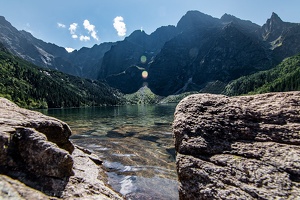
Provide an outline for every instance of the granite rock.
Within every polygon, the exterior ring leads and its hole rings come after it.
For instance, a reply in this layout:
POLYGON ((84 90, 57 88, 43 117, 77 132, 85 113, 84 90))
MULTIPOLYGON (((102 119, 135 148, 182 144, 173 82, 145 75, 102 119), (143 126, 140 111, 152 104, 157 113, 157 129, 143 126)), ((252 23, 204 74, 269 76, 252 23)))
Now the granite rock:
POLYGON ((300 198, 300 101, 300 92, 289 92, 285 93, 271 93, 251 96, 229 97, 221 95, 203 94, 192 95, 182 100, 176 108, 173 126, 177 156, 176 160, 178 176, 180 184, 179 191, 180 199, 295 199, 300 198))
POLYGON ((61 148, 67 150, 70 154, 74 149, 73 144, 69 141, 69 137, 71 134, 71 130, 67 124, 57 119, 41 114, 41 113, 19 108, 18 106, 8 100, 4 98, 0 98, 0 127, 1 132, 8 134, 16 129, 16 128, 20 127, 27 128, 25 127, 33 128, 46 136, 48 140, 56 144, 61 148))
POLYGON ((18 106, 4 98, 0 98, 0 199, 56 199, 60 198, 67 199, 123 199, 120 195, 112 190, 106 183, 106 175, 101 166, 102 162, 98 157, 87 150, 77 146, 76 147, 68 140, 71 134, 71 130, 67 124, 54 118, 46 116, 41 113, 20 108, 18 106))
POLYGON ((17 180, 15 180, 9 177, 4 175, 0 175, 0 199, 13 199, 24 200, 28 199, 43 200, 53 200, 58 199, 54 197, 50 197, 39 191, 30 188, 24 184, 17 180))

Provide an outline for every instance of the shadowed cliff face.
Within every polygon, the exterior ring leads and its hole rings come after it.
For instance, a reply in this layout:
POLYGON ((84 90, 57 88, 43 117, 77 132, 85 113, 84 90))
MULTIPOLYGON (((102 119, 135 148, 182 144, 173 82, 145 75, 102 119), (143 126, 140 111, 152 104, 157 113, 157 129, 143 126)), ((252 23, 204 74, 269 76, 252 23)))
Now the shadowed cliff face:
POLYGON ((272 15, 270 19, 268 19, 266 23, 262 26, 261 31, 262 32, 261 34, 264 40, 271 42, 275 40, 282 35, 283 31, 293 26, 295 24, 283 22, 279 16, 275 13, 272 13, 272 15))
POLYGON ((296 199, 300 192, 300 160, 299 156, 300 150, 300 114, 300 92, 291 92, 287 93, 272 93, 252 96, 234 97, 230 98, 225 96, 206 94, 189 96, 180 102, 176 109, 173 130, 175 137, 175 147, 177 154, 176 162, 180 185, 179 189, 180 199, 274 199, 278 198, 289 199, 296 199))
MULTIPOLYGON (((124 42, 118 44, 105 55, 110 56, 110 60, 105 56, 105 65, 102 64, 101 68, 110 70, 112 74, 114 74, 113 70, 124 68, 123 71, 130 65, 129 60, 133 64, 143 67, 149 74, 147 81, 149 87, 155 94, 164 96, 181 93, 187 91, 200 91, 208 86, 212 82, 221 82, 225 84, 242 76, 248 75, 262 70, 266 70, 272 68, 287 56, 291 56, 299 52, 300 46, 298 39, 298 24, 293 23, 283 22, 274 12, 263 27, 246 20, 242 20, 230 15, 226 14, 220 19, 214 18, 197 11, 189 11, 178 23, 173 29, 176 34, 166 40, 157 53, 151 57, 151 62, 142 65, 139 61, 139 56, 131 52, 135 48, 139 47, 138 51, 142 54, 142 49, 149 40, 150 42, 150 37, 143 37, 143 40, 138 40, 135 33, 130 36, 136 47, 131 44, 124 42)), ((128 87, 136 91, 141 85, 142 79, 140 75, 139 81, 133 81, 130 77, 125 85, 123 78, 117 78, 117 76, 123 77, 123 73, 115 75, 111 75, 107 80, 114 85, 126 93, 128 93, 128 87)), ((214 91, 218 88, 211 88, 214 91)))
POLYGON ((124 41, 117 42, 110 50, 106 52, 100 66, 99 79, 105 79, 108 83, 110 85, 119 89, 124 93, 134 93, 142 87, 145 80, 142 76, 142 71, 147 71, 150 64, 166 42, 172 38, 177 35, 177 31, 176 27, 172 26, 167 26, 156 29, 156 31, 149 35, 142 31, 138 30, 133 32, 130 36, 126 37, 124 41))
POLYGON ((298 23, 294 23, 286 22, 282 21, 280 17, 275 13, 272 13, 272 15, 262 27, 260 31, 260 33, 263 39, 263 41, 267 42, 270 47, 270 49, 272 49, 274 54, 274 58, 278 60, 281 60, 285 58, 296 54, 299 53, 300 49, 300 39, 299 41, 300 35, 300 24, 298 23))
POLYGON ((154 93, 164 96, 179 93, 186 91, 198 91, 206 87, 208 83, 219 81, 225 84, 239 77, 254 73, 258 71, 268 69, 274 66, 278 62, 273 55, 268 43, 262 40, 260 29, 261 27, 249 21, 239 19, 233 16, 225 14, 220 20, 207 15, 193 11, 187 13, 177 24, 180 34, 169 41, 164 45, 161 51, 155 58, 149 67, 149 87, 154 93))
POLYGON ((234 23, 230 23, 223 26, 217 24, 192 32, 184 32, 179 36, 168 42, 150 65, 149 70, 149 88, 156 94, 164 96, 191 90, 199 90, 203 88, 210 82, 220 81, 226 83, 239 77, 272 67, 273 63, 271 56, 271 51, 266 48, 262 41, 250 34, 246 33, 240 25, 234 23))

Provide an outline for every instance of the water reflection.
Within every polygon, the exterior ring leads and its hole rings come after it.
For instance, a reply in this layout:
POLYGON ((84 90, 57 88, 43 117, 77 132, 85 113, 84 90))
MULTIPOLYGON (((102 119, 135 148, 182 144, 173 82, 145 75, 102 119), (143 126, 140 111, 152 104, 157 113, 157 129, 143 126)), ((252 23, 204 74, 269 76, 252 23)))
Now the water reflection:
POLYGON ((94 108, 68 109, 61 109, 49 110, 45 113, 67 122, 70 126, 74 134, 71 138, 74 143, 87 148, 91 150, 104 160, 104 165, 107 169, 108 173, 108 179, 113 188, 127 197, 131 199, 178 199, 177 184, 177 178, 175 168, 175 153, 171 129, 171 125, 176 104, 169 105, 147 105, 94 108))

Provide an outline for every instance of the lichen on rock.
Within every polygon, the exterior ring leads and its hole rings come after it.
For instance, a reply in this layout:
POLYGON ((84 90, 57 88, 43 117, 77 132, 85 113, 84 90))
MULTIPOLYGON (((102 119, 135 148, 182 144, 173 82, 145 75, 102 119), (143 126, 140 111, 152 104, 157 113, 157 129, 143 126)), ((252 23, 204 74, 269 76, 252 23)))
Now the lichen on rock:
POLYGON ((182 100, 176 108, 173 129, 175 140, 177 169, 180 186, 179 191, 181 199, 282 199, 296 199, 300 197, 300 99, 300 92, 289 92, 285 93, 271 93, 251 96, 229 97, 221 95, 203 94, 192 95, 182 100))

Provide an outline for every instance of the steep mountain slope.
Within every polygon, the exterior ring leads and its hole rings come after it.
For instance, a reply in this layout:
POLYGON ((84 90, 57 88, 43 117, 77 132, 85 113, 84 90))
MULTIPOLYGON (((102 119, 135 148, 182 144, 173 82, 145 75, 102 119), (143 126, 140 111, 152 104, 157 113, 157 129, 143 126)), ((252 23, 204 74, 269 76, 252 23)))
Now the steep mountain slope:
POLYGON ((177 34, 170 34, 158 45, 159 49, 150 54, 153 41, 150 36, 143 32, 137 31, 123 41, 116 44, 104 55, 99 76, 100 79, 104 79, 112 86, 120 89, 126 93, 131 93, 136 91, 146 83, 152 91, 156 94, 164 96, 190 91, 207 91, 207 87, 214 91, 222 91, 223 88, 213 88, 221 85, 225 85, 229 82, 242 76, 252 74, 258 71, 269 69, 273 67, 286 57, 294 55, 300 51, 299 29, 299 24, 283 22, 274 12, 263 27, 246 20, 242 20, 231 15, 225 14, 219 19, 210 16, 197 11, 189 11, 186 15, 181 18, 176 27, 172 27, 172 32, 177 34), (140 75, 144 70, 148 71, 149 75, 145 81, 140 75), (141 62, 140 59, 143 54, 148 58, 147 62, 141 62))
POLYGON ((57 69, 63 72, 76 75, 79 75, 79 68, 74 67, 69 61, 63 58, 68 56, 68 52, 63 48, 51 43, 47 43, 34 37, 29 33, 25 31, 19 31, 10 24, 5 18, 0 16, 0 41, 9 51, 18 56, 22 58, 39 66, 55 69, 57 69))
POLYGON ((300 24, 298 23, 283 22, 280 18, 276 13, 272 13, 272 15, 262 27, 260 33, 264 41, 268 42, 275 55, 275 58, 280 61, 285 58, 296 54, 300 52, 300 24))
POLYGON ((102 82, 85 79, 69 75, 56 71, 38 67, 9 53, 1 44, 0 46, 0 96, 3 96, 13 101, 22 107, 37 108, 51 108, 70 107, 89 106, 112 105, 122 104, 123 99, 122 94, 102 82))
POLYGON ((232 23, 237 24, 241 27, 240 28, 244 30, 244 32, 247 32, 252 34, 256 37, 260 36, 259 35, 257 32, 262 28, 258 25, 248 20, 243 20, 236 17, 232 15, 226 13, 219 19, 224 23, 232 23))
POLYGON ((69 74, 83 77, 96 79, 98 75, 99 71, 99 67, 97 67, 101 65, 101 60, 105 52, 109 50, 114 43, 104 43, 99 45, 95 45, 91 48, 83 48, 77 51, 77 50, 69 54, 65 49, 54 44, 48 43, 45 42, 36 38, 29 33, 25 31, 19 31, 10 24, 5 18, 0 16, 0 42, 12 53, 30 62, 42 67, 58 70, 69 74))
POLYGON ((245 76, 233 81, 227 85, 225 89, 224 94, 232 96, 251 93, 253 94, 271 92, 276 92, 295 91, 300 90, 300 53, 298 55, 288 58, 283 61, 278 65, 272 69, 266 71, 262 71, 248 76, 245 76))
POLYGON ((119 89, 123 92, 128 93, 136 92, 136 91, 143 86, 143 79, 141 75, 143 70, 147 70, 149 64, 157 54, 165 43, 167 41, 177 35, 177 29, 173 26, 167 26, 157 29, 156 31, 149 35, 144 32, 139 30, 135 31, 123 41, 118 42, 107 52, 105 54, 100 68, 99 79, 105 79, 110 85, 119 89))
POLYGON ((200 90, 205 87, 208 83, 219 81, 226 83, 241 76, 272 67, 272 60, 270 56, 271 53, 258 38, 254 32, 260 27, 248 21, 239 20, 232 16, 225 16, 220 20, 195 11, 187 13, 178 23, 177 27, 181 29, 181 34, 165 44, 161 51, 156 57, 149 67, 149 87, 155 94, 166 96, 166 95, 175 94, 187 91, 200 90), (249 29, 253 30, 250 33, 249 29))
POLYGON ((91 48, 88 48, 84 47, 77 51, 77 50, 74 51, 68 55, 68 59, 73 65, 78 67, 80 69, 79 74, 79 76, 96 80, 98 77, 99 72, 100 74, 100 67, 102 63, 103 57, 107 51, 109 51, 114 44, 115 43, 103 43, 99 45, 95 45, 91 48))
POLYGON ((268 42, 270 42, 274 41, 280 37, 284 31, 294 26, 294 24, 292 23, 287 22, 283 22, 279 16, 275 13, 272 13, 272 15, 270 19, 268 19, 266 23, 262 26, 261 30, 261 34, 264 40, 268 42))

